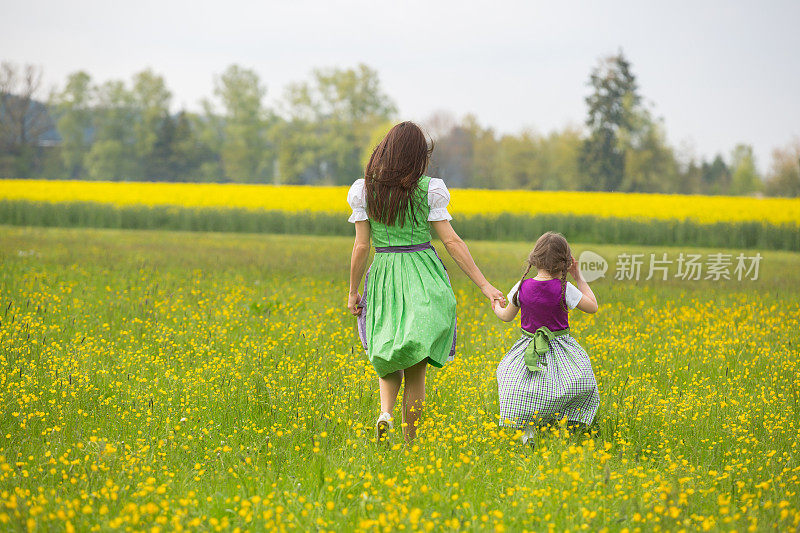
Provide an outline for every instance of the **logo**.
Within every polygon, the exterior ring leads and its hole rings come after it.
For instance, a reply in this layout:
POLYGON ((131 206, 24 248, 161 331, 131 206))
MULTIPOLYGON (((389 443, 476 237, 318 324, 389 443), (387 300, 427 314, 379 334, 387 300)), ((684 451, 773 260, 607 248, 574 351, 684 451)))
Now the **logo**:
POLYGON ((578 258, 578 264, 581 271, 586 282, 591 282, 603 277, 604 277, 608 269, 608 263, 604 258, 595 252, 587 251, 583 251, 578 258))

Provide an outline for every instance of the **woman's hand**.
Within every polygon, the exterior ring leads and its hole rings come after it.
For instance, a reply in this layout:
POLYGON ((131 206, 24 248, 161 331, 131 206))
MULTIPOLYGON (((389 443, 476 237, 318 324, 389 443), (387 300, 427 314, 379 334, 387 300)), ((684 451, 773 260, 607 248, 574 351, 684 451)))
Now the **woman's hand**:
POLYGON ((363 309, 360 305, 361 297, 357 292, 355 293, 350 293, 348 296, 348 302, 347 306, 351 313, 355 316, 359 316, 363 309))
POLYGON ((350 264, 350 278, 348 302, 348 308, 353 315, 357 316, 361 314, 361 309, 359 306, 361 298, 357 290, 364 275, 370 250, 370 226, 367 220, 355 222, 356 234, 350 264))
POLYGON ((506 307, 506 300, 504 294, 493 286, 488 283, 480 288, 482 292, 489 300, 491 305, 494 307, 496 301, 500 303, 501 306, 506 307))

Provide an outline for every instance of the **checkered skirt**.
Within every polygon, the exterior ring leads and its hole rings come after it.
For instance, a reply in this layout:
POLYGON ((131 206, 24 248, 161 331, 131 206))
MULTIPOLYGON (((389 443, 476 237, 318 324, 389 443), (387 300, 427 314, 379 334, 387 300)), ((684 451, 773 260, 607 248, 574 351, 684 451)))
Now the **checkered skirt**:
POLYGON ((501 426, 518 428, 564 418, 571 422, 579 422, 589 425, 593 422, 599 403, 598 387, 588 354, 570 334, 551 339, 549 349, 541 359, 544 370, 535 372, 528 369, 524 360, 524 352, 533 339, 523 335, 511 348, 498 366, 497 371, 501 426))

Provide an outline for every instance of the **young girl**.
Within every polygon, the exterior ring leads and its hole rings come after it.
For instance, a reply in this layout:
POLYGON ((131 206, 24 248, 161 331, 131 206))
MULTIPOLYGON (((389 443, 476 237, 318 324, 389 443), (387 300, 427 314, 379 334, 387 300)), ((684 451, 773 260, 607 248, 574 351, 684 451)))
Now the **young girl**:
POLYGON ((527 261, 527 268, 520 281, 512 289, 505 309, 494 301, 493 310, 502 321, 512 321, 521 309, 522 336, 511 348, 497 368, 501 426, 527 430, 522 441, 527 442, 535 426, 566 417, 570 426, 589 426, 594 419, 599 403, 598 388, 588 355, 570 334, 567 310, 577 308, 588 313, 595 313, 599 306, 591 289, 583 278, 566 240, 560 233, 548 232, 539 238, 527 261), (537 269, 536 277, 528 279, 524 278, 533 266, 537 269), (578 287, 566 281, 567 273, 571 274, 578 287))

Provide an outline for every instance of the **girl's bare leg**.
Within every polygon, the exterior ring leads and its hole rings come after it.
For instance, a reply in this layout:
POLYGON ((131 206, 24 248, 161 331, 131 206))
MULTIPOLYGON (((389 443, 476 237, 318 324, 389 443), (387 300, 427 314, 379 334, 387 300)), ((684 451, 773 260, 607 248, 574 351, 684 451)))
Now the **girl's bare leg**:
POLYGON ((424 360, 419 363, 404 370, 405 386, 403 400, 403 419, 406 425, 404 429, 406 441, 411 442, 416 437, 416 433, 418 421, 422 414, 425 397, 425 380, 427 365, 427 360, 424 360))
POLYGON ((401 370, 390 374, 384 377, 379 377, 381 412, 392 413, 403 378, 403 371, 401 370))

